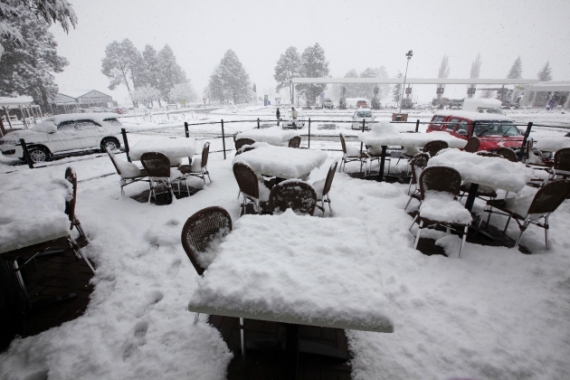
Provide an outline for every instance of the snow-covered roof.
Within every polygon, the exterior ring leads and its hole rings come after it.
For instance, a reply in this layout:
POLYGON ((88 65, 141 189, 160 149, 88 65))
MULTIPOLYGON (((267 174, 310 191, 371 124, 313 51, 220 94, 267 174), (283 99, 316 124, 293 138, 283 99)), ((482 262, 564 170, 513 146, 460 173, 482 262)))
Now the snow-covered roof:
POLYGON ((119 118, 121 115, 114 113, 72 113, 68 114, 63 114, 59 115, 51 116, 42 121, 50 121, 56 124, 66 121, 85 119, 91 119, 95 121, 102 121, 106 119, 115 118, 119 118))

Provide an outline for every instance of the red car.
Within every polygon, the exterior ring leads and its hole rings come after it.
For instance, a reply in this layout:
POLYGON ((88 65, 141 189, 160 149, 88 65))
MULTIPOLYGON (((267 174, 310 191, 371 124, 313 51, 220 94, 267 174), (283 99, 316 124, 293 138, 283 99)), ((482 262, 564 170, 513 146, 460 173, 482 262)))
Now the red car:
POLYGON ((460 138, 467 140, 470 136, 476 136, 482 141, 478 150, 494 151, 501 147, 507 147, 516 151, 521 148, 524 136, 514 123, 504 115, 491 113, 486 113, 462 111, 437 112, 433 117, 427 129, 427 132, 440 131, 448 132, 454 136, 460 138))

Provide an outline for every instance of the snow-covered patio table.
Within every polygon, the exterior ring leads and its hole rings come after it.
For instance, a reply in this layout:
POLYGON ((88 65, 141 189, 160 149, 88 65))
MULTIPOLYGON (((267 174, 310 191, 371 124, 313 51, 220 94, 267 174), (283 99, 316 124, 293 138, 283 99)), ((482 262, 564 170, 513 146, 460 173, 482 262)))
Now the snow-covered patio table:
POLYGON ((279 127, 272 127, 270 128, 258 129, 254 129, 247 131, 238 133, 236 137, 237 139, 242 138, 248 138, 253 140, 257 142, 265 142, 272 145, 279 145, 287 141, 296 136, 300 135, 300 132, 293 130, 285 130, 279 127))
POLYGON ((314 169, 321 166, 326 160, 328 156, 326 152, 308 149, 299 149, 273 146, 266 143, 256 143, 252 145, 254 149, 244 152, 234 157, 233 162, 244 162, 249 165, 256 174, 287 179, 301 178, 307 175, 314 169))
POLYGON ((198 282, 198 286, 191 298, 188 307, 190 311, 202 313, 288 323, 381 332, 393 332, 393 325, 389 317, 389 303, 384 294, 382 283, 382 274, 375 264, 369 243, 365 225, 362 221, 351 218, 316 218, 308 216, 299 216, 289 210, 279 216, 242 216, 235 224, 234 229, 218 247, 215 258, 198 282))
POLYGON ((428 166, 447 166, 456 169, 460 174, 463 181, 471 183, 470 191, 466 204, 466 208, 471 210, 479 185, 514 192, 519 192, 532 177, 533 171, 520 162, 512 162, 503 158, 495 157, 487 157, 454 149, 445 149, 428 161, 428 166))
POLYGON ((541 137, 534 141, 533 147, 541 151, 555 152, 563 148, 570 148, 570 137, 562 136, 560 138, 552 137, 541 137))
POLYGON ((140 140, 130 148, 129 156, 133 160, 139 160, 143 153, 148 152, 160 152, 167 156, 171 162, 175 162, 185 157, 191 157, 196 153, 195 142, 194 138, 154 138, 151 140, 140 140))

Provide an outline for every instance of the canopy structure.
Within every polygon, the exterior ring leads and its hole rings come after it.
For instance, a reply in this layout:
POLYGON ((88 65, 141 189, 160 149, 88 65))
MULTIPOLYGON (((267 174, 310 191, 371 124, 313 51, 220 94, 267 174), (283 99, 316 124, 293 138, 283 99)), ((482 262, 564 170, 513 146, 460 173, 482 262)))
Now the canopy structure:
MULTIPOLYGON (((538 83, 538 80, 530 79, 476 79, 470 78, 466 79, 454 78, 405 78, 405 84, 464 84, 469 85, 486 84, 505 85, 509 84, 528 85, 538 83)), ((404 78, 330 78, 326 78, 292 78, 291 82, 294 84, 350 84, 354 83, 359 84, 404 84, 404 78)))
MULTIPOLYGON (((32 104, 34 101, 32 97, 28 96, 21 96, 17 97, 0 97, 0 106, 4 112, 5 116, 5 120, 9 123, 10 129, 13 129, 12 121, 8 111, 11 109, 19 109, 22 117, 22 121, 24 128, 28 128, 29 118, 33 118, 33 122, 36 123, 36 116, 33 111, 35 110, 39 112, 39 116, 41 116, 41 110, 38 105, 34 105, 32 104), (26 111, 28 115, 26 117, 26 111)), ((0 130, 3 137, 6 133, 6 131, 3 124, 2 119, 0 119, 0 130)))

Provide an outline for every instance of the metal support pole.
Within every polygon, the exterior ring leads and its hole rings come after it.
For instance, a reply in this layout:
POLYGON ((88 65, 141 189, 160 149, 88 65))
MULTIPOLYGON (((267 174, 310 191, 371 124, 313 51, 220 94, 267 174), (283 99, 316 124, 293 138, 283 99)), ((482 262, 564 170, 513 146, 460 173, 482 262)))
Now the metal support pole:
POLYGON ((26 161, 30 169, 32 169, 34 168, 33 164, 34 165, 32 160, 29 154, 28 148, 24 139, 20 139, 20 143, 22 147, 23 152, 25 161, 26 161))
POLYGON ((226 151, 225 136, 224 125, 224 121, 225 120, 221 119, 221 123, 222 135, 223 148, 224 160, 226 160, 226 151))
POLYGON ((129 154, 130 149, 129 146, 127 135, 125 128, 121 128, 121 132, 123 139, 125 152, 127 156, 127 160, 130 162, 132 162, 132 161, 129 154))
POLYGON ((521 161, 523 159, 525 152, 527 141, 531 131, 533 124, 533 122, 529 122, 527 126, 527 128, 524 134, 524 136, 521 148, 519 152, 519 161, 521 161))
POLYGON ((184 122, 185 136, 187 138, 189 138, 189 132, 188 123, 186 122, 184 122))
POLYGON ((10 131, 11 130, 13 129, 13 125, 12 125, 9 113, 9 108, 6 106, 3 107, 3 108, 5 112, 8 123, 10 127, 10 131))
MULTIPOLYGON (((363 119, 362 124, 362 132, 366 131, 365 130, 365 119, 363 119)), ((360 152, 362 155, 363 147, 363 142, 361 142, 360 148, 360 152)))
POLYGON ((310 150, 311 134, 311 118, 309 118, 308 123, 308 147, 310 150))
POLYGON ((261 119, 257 118, 257 128, 260 129, 260 120, 261 119))
POLYGON ((419 130, 420 121, 418 118, 416 122, 415 132, 418 132, 419 130))

